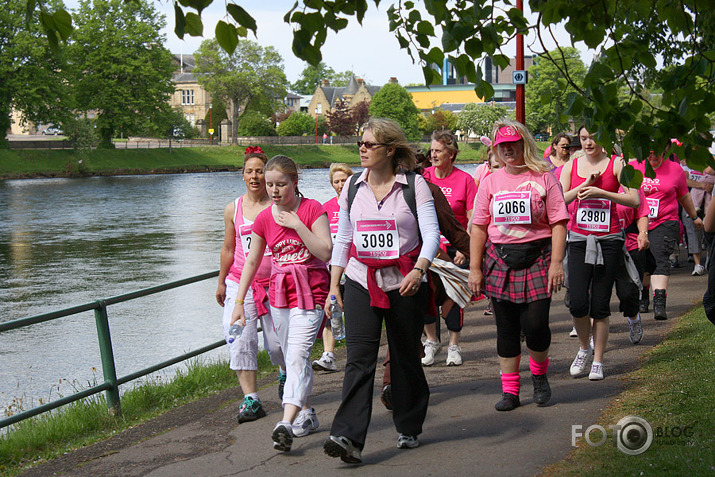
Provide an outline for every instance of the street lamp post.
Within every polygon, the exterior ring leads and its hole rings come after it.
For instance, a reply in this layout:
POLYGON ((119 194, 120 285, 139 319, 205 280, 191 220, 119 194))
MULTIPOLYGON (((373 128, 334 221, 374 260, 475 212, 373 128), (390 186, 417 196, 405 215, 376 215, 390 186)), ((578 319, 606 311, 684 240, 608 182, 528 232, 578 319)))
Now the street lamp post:
POLYGON ((435 129, 434 118, 434 109, 431 110, 432 120, 432 125, 433 133, 435 129))
POLYGON ((209 113, 210 111, 210 124, 209 128, 210 140, 210 144, 213 145, 213 131, 214 133, 212 122, 212 104, 210 107, 209 113))

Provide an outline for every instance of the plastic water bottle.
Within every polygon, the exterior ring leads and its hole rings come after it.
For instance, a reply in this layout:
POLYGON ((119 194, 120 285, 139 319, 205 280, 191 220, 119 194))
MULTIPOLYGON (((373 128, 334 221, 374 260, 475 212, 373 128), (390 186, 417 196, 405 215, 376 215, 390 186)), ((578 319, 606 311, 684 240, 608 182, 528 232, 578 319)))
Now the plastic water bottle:
POLYGON ((235 340, 241 336, 243 330, 243 326, 241 326, 238 322, 231 326, 228 332, 228 343, 230 344, 234 342, 235 340))
POLYGON ((331 295, 330 300, 331 324, 332 333, 335 340, 341 340, 345 338, 345 330, 343 316, 343 311, 337 301, 335 295, 331 295))

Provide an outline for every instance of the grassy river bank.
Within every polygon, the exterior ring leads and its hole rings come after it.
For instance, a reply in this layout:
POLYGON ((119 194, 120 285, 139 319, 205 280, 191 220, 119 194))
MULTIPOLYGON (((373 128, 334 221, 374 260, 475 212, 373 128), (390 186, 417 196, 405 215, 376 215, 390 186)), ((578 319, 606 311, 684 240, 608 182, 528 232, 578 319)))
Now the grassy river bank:
MULTIPOLYGON (((198 147, 150 149, 105 149, 86 151, 58 150, 0 150, 0 179, 12 179, 54 177, 80 177, 84 176, 171 173, 229 171, 239 169, 243 163, 244 147, 230 146, 215 146, 211 147, 198 147)), ((317 168, 326 167, 335 162, 342 162, 352 165, 359 165, 358 145, 303 145, 299 146, 269 145, 260 145, 269 157, 280 154, 293 158, 302 168, 317 168)), ((459 162, 474 163, 482 160, 483 146, 470 144, 460 145, 459 162)), ((420 145, 426 150, 428 144, 420 145)))

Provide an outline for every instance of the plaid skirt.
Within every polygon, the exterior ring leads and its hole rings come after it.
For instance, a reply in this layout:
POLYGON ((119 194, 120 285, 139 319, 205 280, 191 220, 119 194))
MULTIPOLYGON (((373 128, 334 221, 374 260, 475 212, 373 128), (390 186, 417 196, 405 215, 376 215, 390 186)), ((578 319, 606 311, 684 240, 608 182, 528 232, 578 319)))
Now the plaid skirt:
POLYGON ((493 243, 489 241, 486 245, 485 256, 483 263, 483 272, 485 279, 485 294, 490 298, 509 301, 515 303, 527 303, 551 297, 548 287, 548 273, 551 257, 551 251, 542 254, 529 268, 518 270, 511 269, 499 256, 493 243))

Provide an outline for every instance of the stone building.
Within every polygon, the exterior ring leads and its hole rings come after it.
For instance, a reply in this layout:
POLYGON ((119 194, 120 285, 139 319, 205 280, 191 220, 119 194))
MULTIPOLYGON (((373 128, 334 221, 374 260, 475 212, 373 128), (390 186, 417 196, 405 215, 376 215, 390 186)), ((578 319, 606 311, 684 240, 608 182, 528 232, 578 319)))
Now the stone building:
MULTIPOLYGON (((373 96, 380 88, 380 86, 367 85, 362 78, 356 78, 352 74, 346 87, 336 87, 330 86, 329 80, 324 80, 317 88, 308 106, 308 113, 312 116, 322 115, 333 110, 336 104, 341 100, 345 101, 349 108, 363 101, 370 102, 373 96)), ((392 77, 389 82, 392 83, 397 83, 397 79, 392 77)))

